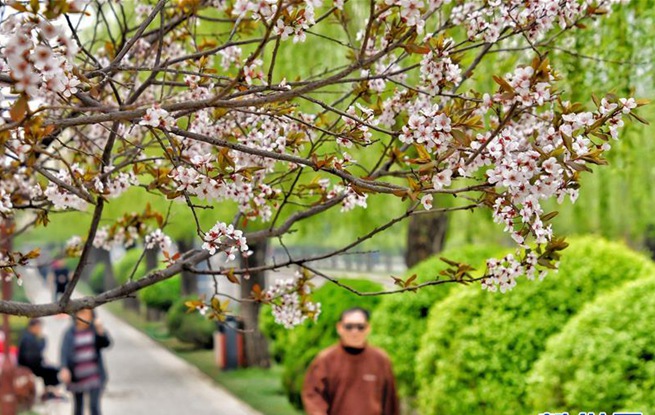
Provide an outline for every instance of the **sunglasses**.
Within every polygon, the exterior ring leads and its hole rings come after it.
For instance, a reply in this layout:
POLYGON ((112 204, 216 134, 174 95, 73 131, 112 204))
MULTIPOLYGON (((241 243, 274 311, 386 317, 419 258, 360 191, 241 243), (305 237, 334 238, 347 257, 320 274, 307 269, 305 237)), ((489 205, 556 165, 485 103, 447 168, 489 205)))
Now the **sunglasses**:
POLYGON ((345 323, 347 324, 343 324, 342 326, 345 330, 350 331, 354 330, 363 331, 367 328, 367 324, 361 324, 349 323, 345 323))

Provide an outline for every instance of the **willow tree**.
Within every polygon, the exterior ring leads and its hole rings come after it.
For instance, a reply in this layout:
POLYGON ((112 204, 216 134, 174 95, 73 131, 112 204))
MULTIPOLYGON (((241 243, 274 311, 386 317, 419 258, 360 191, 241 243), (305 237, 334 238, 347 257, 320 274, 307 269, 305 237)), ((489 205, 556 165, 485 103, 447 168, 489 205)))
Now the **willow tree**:
MULTIPOLYGON (((554 234, 550 222, 556 213, 543 210, 543 201, 577 197, 581 173, 602 164, 626 117, 640 120, 634 110, 645 102, 611 94, 584 105, 568 101, 569 91, 558 88, 558 75, 545 50, 556 38, 610 12, 613 1, 457 1, 386 0, 368 2, 364 14, 355 19, 348 1, 238 0, 234 1, 164 0, 136 5, 132 14, 122 3, 54 0, 47 2, 10 2, 2 23, 0 80, 15 100, 5 101, 0 136, 3 166, 0 190, 0 213, 20 224, 14 234, 55 221, 65 221, 67 212, 88 211, 91 219, 83 234, 68 240, 68 252, 81 258, 66 292, 58 303, 33 305, 2 301, 0 312, 33 316, 75 311, 113 301, 186 270, 197 270, 196 264, 222 252, 229 258, 249 257, 249 245, 274 238, 282 242, 307 219, 338 209, 344 219, 354 209, 366 209, 370 200, 388 207, 409 201, 402 213, 379 220, 360 236, 321 256, 289 256, 257 267, 227 268, 205 271, 234 282, 255 273, 297 264, 303 271, 300 276, 265 290, 255 285, 247 302, 270 303, 277 321, 289 327, 318 316, 321 308, 311 300, 311 278, 319 276, 339 285, 338 279, 314 269, 313 261, 346 252, 412 216, 459 210, 489 209, 497 223, 517 242, 517 254, 488 262, 484 276, 472 277, 463 263, 421 285, 480 282, 485 289, 507 291, 523 276, 532 279, 545 268, 554 267, 566 243, 554 234), (70 299, 92 248, 134 244, 137 240, 164 251, 165 260, 160 268, 99 295, 70 299), (172 253, 166 227, 175 216, 151 207, 105 222, 105 212, 128 189, 133 197, 154 197, 184 206, 191 214, 187 225, 202 243, 202 248, 172 253), (517 62, 506 74, 476 71, 493 51, 517 62), (495 87, 474 88, 473 75, 493 80, 495 87), (199 219, 200 211, 213 218, 208 226, 199 219), (282 70, 281 58, 297 60, 282 70), (232 206, 236 214, 228 216, 222 207, 232 206), (468 203, 450 205, 452 197, 468 203)), ((188 304, 221 321, 227 313, 223 293, 217 289, 213 297, 188 304)), ((37 252, 5 252, 2 266, 20 280, 16 267, 29 261, 37 252)), ((398 281, 400 292, 418 288, 410 281, 398 281)))

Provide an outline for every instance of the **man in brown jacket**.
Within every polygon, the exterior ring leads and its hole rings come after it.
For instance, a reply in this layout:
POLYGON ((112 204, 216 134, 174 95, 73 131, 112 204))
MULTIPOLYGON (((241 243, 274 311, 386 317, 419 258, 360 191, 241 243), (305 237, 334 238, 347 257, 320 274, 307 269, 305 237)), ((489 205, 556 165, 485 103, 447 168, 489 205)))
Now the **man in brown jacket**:
POLYGON ((302 393, 302 399, 306 413, 310 415, 399 415, 399 406, 391 364, 387 355, 381 350, 366 344, 370 330, 368 310, 360 308, 353 308, 344 311, 336 327, 341 342, 324 350, 312 361, 305 378, 302 393))

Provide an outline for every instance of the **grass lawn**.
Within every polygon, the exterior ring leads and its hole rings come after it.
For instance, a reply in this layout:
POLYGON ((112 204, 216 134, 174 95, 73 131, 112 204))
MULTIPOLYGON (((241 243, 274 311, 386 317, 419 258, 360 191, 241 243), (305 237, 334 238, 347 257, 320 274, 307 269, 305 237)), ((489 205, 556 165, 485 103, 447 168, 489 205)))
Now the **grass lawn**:
POLYGON ((165 322, 149 322, 142 316, 132 311, 124 309, 119 303, 112 303, 105 306, 114 315, 151 337, 186 361, 195 366, 235 396, 257 410, 266 415, 300 415, 304 413, 293 408, 286 398, 281 383, 281 375, 282 367, 276 366, 270 369, 252 368, 228 371, 221 370, 214 364, 213 350, 198 350, 169 336, 165 322))
POLYGON ((228 371, 222 371, 213 363, 213 352, 209 350, 195 350, 193 351, 182 351, 176 352, 179 356, 197 367, 234 395, 264 414, 297 415, 303 414, 291 406, 284 394, 281 383, 282 366, 275 366, 271 369, 251 368, 228 371))

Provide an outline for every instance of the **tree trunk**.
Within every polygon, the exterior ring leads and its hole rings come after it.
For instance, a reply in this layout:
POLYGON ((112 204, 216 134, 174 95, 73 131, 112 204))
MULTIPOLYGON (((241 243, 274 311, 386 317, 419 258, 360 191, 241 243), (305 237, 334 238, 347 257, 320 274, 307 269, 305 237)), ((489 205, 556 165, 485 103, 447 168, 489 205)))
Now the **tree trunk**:
MULTIPOLYGON (((181 291, 182 296, 191 296, 197 294, 197 279, 195 274, 184 269, 181 273, 181 291)), ((191 240, 179 239, 177 243, 179 251, 182 254, 192 249, 193 247, 191 240)))
POLYGON ((448 224, 448 214, 440 213, 422 214, 410 217, 407 242, 407 251, 405 257, 405 261, 408 268, 442 251, 443 250, 448 224))
POLYGON ((145 256, 144 258, 146 266, 146 272, 150 272, 152 270, 156 269, 158 265, 158 256, 159 248, 154 248, 152 249, 146 249, 145 252, 145 256))
MULTIPOLYGON (((245 354, 247 366, 270 367, 270 359, 267 341, 265 337, 259 328, 259 320, 260 304, 253 302, 243 302, 241 305, 241 315, 244 325, 245 354)), ((256 267, 265 263, 268 245, 268 240, 248 245, 253 252, 250 257, 242 261, 242 266, 256 267)), ((241 278, 241 298, 244 299, 250 298, 253 287, 257 284, 263 289, 266 287, 265 272, 259 272, 255 273, 251 273, 249 279, 241 278)))
POLYGON ((102 249, 97 249, 96 252, 97 262, 105 264, 104 265, 103 291, 111 289, 116 288, 117 284, 109 251, 102 249))
POLYGON ((95 265, 98 261, 97 255, 98 255, 97 249, 93 247, 89 252, 87 263, 82 272, 80 276, 80 280, 87 283, 90 281, 90 277, 95 265))

